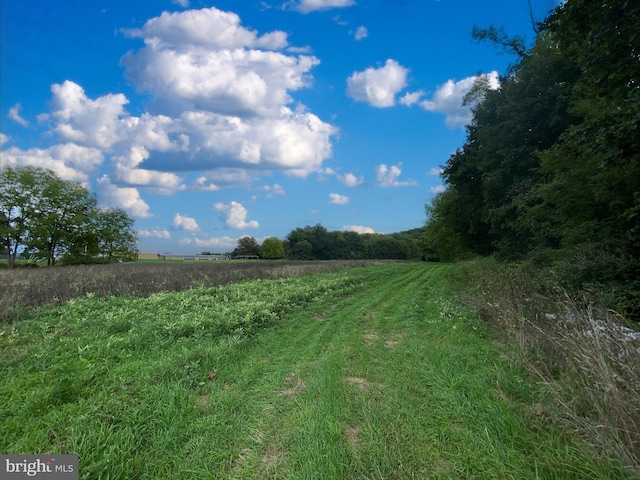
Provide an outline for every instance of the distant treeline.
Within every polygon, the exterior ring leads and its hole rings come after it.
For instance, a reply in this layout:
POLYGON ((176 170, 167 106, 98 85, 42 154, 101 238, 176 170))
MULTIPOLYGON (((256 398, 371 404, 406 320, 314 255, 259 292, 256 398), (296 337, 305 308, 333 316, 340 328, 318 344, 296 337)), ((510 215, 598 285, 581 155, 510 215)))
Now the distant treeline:
POLYGON ((319 223, 318 225, 295 229, 288 234, 284 243, 286 256, 290 259, 315 259, 319 260, 336 259, 416 259, 423 257, 424 230, 420 228, 402 232, 389 234, 363 234, 351 231, 329 231, 319 223))
POLYGON ((260 246, 255 238, 246 236, 239 239, 237 248, 230 254, 234 256, 258 255, 262 258, 269 259, 286 258, 290 260, 347 260, 370 259, 399 259, 403 260, 434 259, 425 257, 425 231, 424 227, 397 233, 387 234, 372 234, 349 231, 329 231, 320 224, 295 229, 288 234, 284 241, 274 238, 266 238, 260 246))
POLYGON ((505 260, 526 260, 545 268, 563 265, 565 283, 580 286, 595 284, 615 292, 619 300, 637 314, 640 298, 640 2, 617 0, 598 2, 587 0, 571 0, 556 8, 544 22, 534 25, 537 34, 534 45, 527 48, 521 38, 509 38, 505 31, 494 27, 474 30, 474 38, 488 41, 513 53, 517 60, 500 79, 500 87, 494 90, 479 82, 466 99, 474 108, 465 143, 444 165, 442 176, 448 188, 427 207, 427 242, 441 259, 449 260, 478 255, 493 255, 505 260))

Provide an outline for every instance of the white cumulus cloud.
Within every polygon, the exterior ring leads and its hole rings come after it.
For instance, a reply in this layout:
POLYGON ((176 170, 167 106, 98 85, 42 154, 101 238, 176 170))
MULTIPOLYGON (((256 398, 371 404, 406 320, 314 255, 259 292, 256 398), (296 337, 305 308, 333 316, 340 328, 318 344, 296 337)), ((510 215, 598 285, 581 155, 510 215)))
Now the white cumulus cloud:
POLYGON ((376 69, 371 67, 359 72, 354 72, 347 80, 347 94, 356 101, 365 102, 375 107, 381 108, 394 106, 396 102, 395 96, 406 86, 408 70, 392 59, 388 59, 384 66, 376 69))
POLYGON ((87 97, 83 88, 74 82, 67 80, 61 84, 54 84, 51 88, 53 95, 51 102, 53 111, 51 117, 57 122, 54 130, 63 140, 107 150, 111 148, 120 138, 119 132, 120 123, 119 119, 124 113, 124 106, 129 102, 123 94, 109 94, 93 100, 87 97))
POLYGON ((442 185, 437 185, 439 186, 432 187, 430 188, 430 192, 433 193, 440 193, 445 191, 446 189, 446 187, 442 185))
POLYGON ((137 236, 140 238, 149 238, 170 239, 171 237, 169 230, 158 227, 156 227, 150 230, 148 229, 143 229, 137 230, 137 236))
POLYGON ((385 164, 381 164, 375 167, 377 183, 377 186, 382 187, 399 187, 416 185, 416 181, 412 180, 401 181, 398 179, 402 172, 401 167, 400 169, 401 164, 388 166, 385 164))
POLYGON ((81 146, 71 143, 55 144, 47 149, 33 148, 25 150, 15 147, 11 147, 2 151, 2 163, 13 166, 30 166, 48 169, 54 171, 61 179, 81 183, 87 186, 90 174, 95 172, 104 159, 102 152, 98 149, 81 146))
POLYGON ((356 30, 355 35, 354 35, 356 40, 361 40, 368 37, 368 32, 367 28, 363 26, 359 26, 356 30))
POLYGON ((233 249, 237 246, 237 242, 238 238, 234 238, 227 236, 221 237, 214 237, 202 239, 195 237, 192 242, 191 239, 186 239, 188 244, 193 244, 199 247, 214 248, 228 251, 233 249))
POLYGON ((424 92, 421 90, 414 92, 408 92, 400 98, 399 103, 406 106, 410 106, 419 102, 420 98, 424 95, 424 92))
POLYGON ((185 216, 177 212, 174 217, 173 222, 171 228, 178 231, 195 232, 199 232, 200 228, 196 220, 191 217, 185 216))
POLYGON ((356 187, 364 183, 364 177, 358 177, 352 173, 347 173, 343 175, 337 175, 338 180, 345 186, 350 187, 356 187))
POLYGON ((356 232, 362 234, 371 234, 375 233, 374 229, 370 227, 363 226, 357 225, 347 225, 342 227, 343 232, 344 231, 349 231, 356 232))
POLYGON ((344 195, 342 195, 335 193, 330 193, 329 196, 329 203, 335 205, 344 205, 348 203, 349 203, 349 197, 344 195))
POLYGON ((19 124, 25 127, 29 127, 29 122, 20 115, 20 111, 22 107, 21 103, 17 103, 17 104, 10 108, 8 114, 9 118, 13 120, 19 124))
MULTIPOLYGON (((470 106, 464 106, 463 101, 465 96, 471 89, 480 76, 470 76, 459 81, 449 80, 438 88, 431 99, 420 102, 420 106, 425 110, 435 112, 444 113, 446 117, 445 121, 446 125, 452 128, 461 127, 469 123, 472 118, 472 114, 470 106)), ((490 89, 495 89, 499 88, 499 76, 498 72, 494 71, 490 73, 483 75, 490 89)))
POLYGON ((220 212, 220 220, 224 223, 227 228, 236 229, 252 229, 259 228, 259 223, 254 220, 247 222, 248 211, 243 205, 238 202, 232 201, 227 204, 220 202, 215 203, 213 209, 216 211, 220 212))
POLYGON ((141 197, 139 192, 136 188, 124 187, 119 187, 111 183, 110 179, 105 175, 97 180, 98 194, 98 198, 101 204, 106 207, 122 208, 134 218, 149 218, 153 216, 150 212, 150 207, 141 197))

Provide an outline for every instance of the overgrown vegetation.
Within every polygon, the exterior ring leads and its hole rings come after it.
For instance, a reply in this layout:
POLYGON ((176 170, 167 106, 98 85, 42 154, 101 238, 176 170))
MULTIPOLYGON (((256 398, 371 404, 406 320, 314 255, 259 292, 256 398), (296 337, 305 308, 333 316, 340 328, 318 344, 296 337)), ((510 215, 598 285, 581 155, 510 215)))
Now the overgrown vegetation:
POLYGON ((514 51, 518 61, 500 79, 500 87, 494 91, 479 85, 470 100, 482 98, 475 106, 473 120, 467 129, 467 142, 445 163, 443 177, 448 187, 428 208, 428 241, 443 259, 467 258, 476 255, 493 255, 503 260, 535 260, 539 267, 555 273, 564 268, 562 281, 574 290, 599 286, 598 293, 607 297, 607 306, 631 318, 640 319, 640 138, 640 85, 638 81, 638 59, 640 55, 640 3, 623 0, 600 2, 576 0, 563 3, 540 25, 534 45, 527 49, 519 39, 509 39, 495 28, 475 31, 476 38, 491 40, 514 51))
POLYGON ((586 293, 579 301, 565 294, 556 279, 524 264, 508 266, 486 259, 466 263, 460 267, 459 274, 471 288, 471 301, 500 336, 517 347, 520 354, 519 363, 527 366, 553 401, 554 408, 563 425, 583 438, 593 449, 622 459, 640 472, 640 332, 625 324, 625 320, 596 301, 597 296, 586 293))
POLYGON ((415 478, 456 479, 465 478, 626 479, 632 476, 617 460, 590 451, 566 429, 556 426, 548 400, 517 364, 510 349, 493 341, 480 320, 456 299, 447 275, 459 267, 421 263, 391 263, 281 280, 257 280, 139 298, 83 298, 30 312, 22 322, 0 326, 0 375, 0 451, 7 453, 44 452, 79 454, 81 478, 194 478, 415 478))
POLYGON ((99 298, 118 297, 144 297, 160 292, 182 291, 197 287, 206 287, 259 278, 286 278, 321 272, 325 272, 347 267, 364 265, 369 262, 357 261, 327 262, 241 262, 222 261, 218 262, 166 263, 144 263, 80 266, 40 269, 18 269, 12 270, 0 269, 0 282, 2 286, 0 297, 0 321, 9 322, 20 320, 34 307, 59 303, 91 295, 99 298))
POLYGON ((509 38, 501 28, 474 29, 474 36, 516 54, 517 59, 494 91, 480 82, 466 100, 475 104, 465 144, 447 160, 442 176, 448 187, 428 207, 427 244, 444 260, 467 260, 465 280, 473 292, 469 297, 494 329, 519 348, 522 363, 540 380, 564 424, 596 449, 640 468, 640 334, 635 331, 640 315, 640 214, 640 86, 637 75, 640 52, 640 3, 621 0, 598 2, 575 0, 561 3, 536 29, 535 43, 528 49, 521 38, 509 38))

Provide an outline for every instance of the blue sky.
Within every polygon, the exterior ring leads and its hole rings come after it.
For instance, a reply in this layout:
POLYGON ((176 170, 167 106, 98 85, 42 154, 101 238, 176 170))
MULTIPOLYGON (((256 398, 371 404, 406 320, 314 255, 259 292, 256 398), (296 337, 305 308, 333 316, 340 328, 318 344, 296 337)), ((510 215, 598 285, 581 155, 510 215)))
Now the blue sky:
MULTIPOLYGON (((504 27, 508 34, 534 39, 527 0, 150 0, 140 1, 100 0, 1 0, 0 136, 2 165, 31 165, 53 169, 63 179, 81 182, 97 195, 100 206, 124 208, 135 220, 141 252, 193 253, 232 250, 243 235, 284 238, 292 229, 320 223, 330 230, 389 233, 420 227, 425 223, 424 206, 442 186, 437 170, 465 140, 464 126, 471 116, 460 101, 478 76, 486 75, 493 87, 514 58, 470 38, 473 25, 504 27)), ((541 21, 556 4, 556 0, 531 0, 534 17, 541 21)))

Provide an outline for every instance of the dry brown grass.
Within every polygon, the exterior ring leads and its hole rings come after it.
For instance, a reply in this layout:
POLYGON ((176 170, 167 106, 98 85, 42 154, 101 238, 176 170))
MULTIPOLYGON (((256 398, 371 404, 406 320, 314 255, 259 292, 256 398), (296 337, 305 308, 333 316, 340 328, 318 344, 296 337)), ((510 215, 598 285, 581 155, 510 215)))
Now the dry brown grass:
POLYGON ((475 287, 472 300, 483 315, 505 339, 517 346, 523 361, 542 384, 556 410, 554 414, 567 428, 579 435, 597 452, 613 458, 623 458, 627 465, 640 471, 640 334, 629 327, 623 318, 614 312, 595 305, 592 296, 586 294, 578 301, 543 285, 544 281, 524 271, 490 263, 473 265, 467 277, 475 287))
POLYGON ((0 321, 11 322, 22 319, 27 311, 36 307, 53 304, 91 295, 104 298, 125 296, 142 297, 159 292, 180 291, 196 287, 222 285, 245 280, 265 278, 289 278, 350 267, 362 266, 376 262, 363 260, 353 261, 335 261, 294 262, 286 261, 261 261, 253 262, 231 261, 180 263, 139 263, 36 268, 32 269, 22 268, 10 270, 0 268, 0 321))

